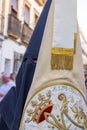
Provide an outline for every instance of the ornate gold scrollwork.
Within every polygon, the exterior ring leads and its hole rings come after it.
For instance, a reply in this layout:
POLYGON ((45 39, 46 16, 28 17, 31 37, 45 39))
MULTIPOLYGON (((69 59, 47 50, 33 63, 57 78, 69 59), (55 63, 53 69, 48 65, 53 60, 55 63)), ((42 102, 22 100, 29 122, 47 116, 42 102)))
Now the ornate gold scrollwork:
MULTIPOLYGON (((62 105, 61 106, 59 110, 59 113, 56 115, 55 116, 53 112, 52 114, 52 110, 54 109, 54 105, 56 105, 52 102, 51 97, 51 91, 49 90, 45 95, 40 93, 39 95, 38 93, 38 100, 31 100, 31 105, 32 103, 33 110, 31 109, 27 110, 27 115, 28 117, 25 122, 28 123, 32 121, 37 123, 38 124, 44 121, 48 122, 48 128, 53 128, 51 129, 57 128, 59 130, 69 130, 71 128, 72 124, 78 128, 85 129, 87 128, 87 116, 84 112, 83 108, 82 107, 77 105, 77 106, 70 107, 68 104, 71 102, 67 99, 67 95, 66 95, 63 93, 58 94, 57 96, 57 100, 61 102, 62 105), (74 119, 73 120, 69 113, 69 109, 73 114, 74 119), (68 119, 70 123, 67 126, 65 119, 66 118, 68 119)), ((74 103, 74 100, 73 101, 74 103)))

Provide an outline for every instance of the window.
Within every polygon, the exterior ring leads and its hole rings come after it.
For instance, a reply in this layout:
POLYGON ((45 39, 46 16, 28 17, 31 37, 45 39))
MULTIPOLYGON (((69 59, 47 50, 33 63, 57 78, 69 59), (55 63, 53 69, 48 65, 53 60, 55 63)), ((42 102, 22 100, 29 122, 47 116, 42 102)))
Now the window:
POLYGON ((8 74, 10 74, 11 64, 11 60, 6 58, 5 61, 5 66, 4 71, 8 74))
POLYGON ((34 10, 34 24, 36 25, 40 14, 39 13, 35 8, 34 10))
POLYGON ((18 5, 18 0, 12 0, 12 14, 17 17, 18 5))
POLYGON ((14 64, 13 71, 18 72, 18 71, 23 59, 23 55, 19 53, 15 52, 14 53, 14 64))
POLYGON ((30 12, 30 8, 29 7, 25 5, 25 6, 24 19, 25 23, 29 24, 30 12))
POLYGON ((36 13, 35 15, 35 25, 37 23, 38 19, 38 17, 36 13))
POLYGON ((17 11, 18 9, 18 0, 12 0, 12 5, 13 9, 17 11))

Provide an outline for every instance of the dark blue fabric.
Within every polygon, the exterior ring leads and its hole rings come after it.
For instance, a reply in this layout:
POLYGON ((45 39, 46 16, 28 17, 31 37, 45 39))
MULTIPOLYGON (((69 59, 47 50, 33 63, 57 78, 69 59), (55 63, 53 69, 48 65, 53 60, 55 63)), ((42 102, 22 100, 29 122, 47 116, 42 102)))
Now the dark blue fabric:
POLYGON ((9 130, 10 122, 11 124, 14 114, 13 115, 14 111, 14 110, 16 102, 16 97, 15 99, 16 95, 16 92, 14 87, 11 88, 11 89, 0 104, 0 111, 1 115, 0 126, 0 130, 9 130), (4 129, 1 129, 2 128, 4 129))
MULTIPOLYGON (((12 122, 14 110, 16 102, 16 97, 15 99, 16 95, 15 89, 13 86, 8 93, 0 104, 0 106, 1 116, 4 117, 4 121, 6 122, 8 128, 10 125, 11 120, 12 122), (9 98, 9 102, 8 100, 9 98)), ((3 128, 3 130, 4 130, 4 129, 3 128)))
POLYGON ((45 27, 48 14, 51 3, 52 0, 48 0, 43 10, 39 20, 35 29, 32 36, 28 47, 27 48, 26 52, 24 56, 23 61, 18 73, 16 83, 16 91, 14 90, 10 90, 6 97, 5 97, 3 101, 0 105, 0 112, 2 120, 0 123, 0 130, 15 130, 19 130, 19 127, 22 114, 24 105, 26 100, 27 95, 31 85, 34 73, 36 64, 34 63, 33 59, 37 59, 41 43, 43 37, 44 29, 45 27), (1 129, 2 127, 3 124, 3 129, 1 129), (7 125, 7 129, 6 128, 7 125))
POLYGON ((17 97, 17 101, 15 111, 14 119, 12 125, 11 130, 18 130, 20 123, 22 113, 23 109, 27 94, 29 90, 32 80, 35 68, 35 62, 34 64, 32 60, 32 63, 31 60, 27 59, 28 60, 24 62, 22 66, 23 67, 22 72, 21 74, 21 70, 19 74, 18 73, 17 82, 18 87, 20 84, 20 94, 18 91, 16 97, 17 97), (20 83, 18 79, 21 77, 19 76, 22 76, 22 79, 20 83))
POLYGON ((27 48, 26 52, 24 56, 24 61, 21 67, 19 74, 17 78, 17 103, 15 113, 14 119, 11 130, 18 130, 21 118, 22 113, 26 98, 28 92, 30 88, 30 84, 31 85, 34 72, 35 68, 35 62, 34 64, 33 59, 36 58, 37 60, 38 56, 38 55, 41 43, 43 36, 44 30, 46 23, 47 18, 51 3, 52 0, 48 0, 41 15, 36 27, 32 36, 28 47, 27 48), (22 75, 22 80, 21 78, 22 75))
POLYGON ((8 129, 7 125, 3 119, 2 117, 0 120, 0 130, 9 130, 9 127, 8 129))

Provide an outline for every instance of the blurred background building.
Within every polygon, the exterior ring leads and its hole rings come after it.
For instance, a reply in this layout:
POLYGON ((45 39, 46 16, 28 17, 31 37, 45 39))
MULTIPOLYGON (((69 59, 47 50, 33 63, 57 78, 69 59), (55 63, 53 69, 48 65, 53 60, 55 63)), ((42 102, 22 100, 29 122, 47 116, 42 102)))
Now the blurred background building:
POLYGON ((87 37, 86 39, 82 31, 81 27, 79 27, 80 33, 80 37, 82 50, 82 55, 84 68, 84 73, 87 73, 87 39, 86 41, 87 37))
POLYGON ((23 56, 30 39, 37 22, 41 12, 45 3, 45 0, 0 0, 0 73, 4 71, 8 72, 6 73, 10 73, 14 71, 16 71, 17 72, 19 68, 22 61, 23 56))
MULTIPOLYGON (((46 0, 0 0, 0 73, 4 71, 8 72, 6 73, 10 73, 14 71, 16 71, 17 72, 19 68, 23 58, 23 56, 32 34, 37 22, 44 5, 46 0)), ((87 69, 87 42, 80 28, 81 43, 82 49, 83 65, 84 63, 85 73, 87 69)))

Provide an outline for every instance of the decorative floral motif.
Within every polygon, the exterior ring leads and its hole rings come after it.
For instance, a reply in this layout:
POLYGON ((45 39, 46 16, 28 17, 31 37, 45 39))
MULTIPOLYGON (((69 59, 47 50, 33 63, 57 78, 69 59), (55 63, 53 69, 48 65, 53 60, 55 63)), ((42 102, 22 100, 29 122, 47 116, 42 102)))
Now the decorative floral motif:
POLYGON ((45 99, 45 96, 41 94, 40 93, 38 98, 41 102, 42 101, 45 99))
POLYGON ((49 99, 51 96, 51 91, 49 90, 47 94, 46 94, 49 99))
POLYGON ((27 112, 27 119, 25 121, 26 123, 30 123, 32 121, 36 123, 37 124, 38 124, 45 121, 46 122, 48 123, 48 129, 55 129, 55 128, 59 130, 70 130, 72 129, 72 125, 76 126, 74 128, 77 130, 77 128, 79 129, 86 130, 87 128, 87 115, 85 113, 83 108, 78 103, 78 105, 76 104, 75 106, 76 101, 75 103, 73 96, 70 96, 68 99, 67 96, 65 93, 61 93, 57 95, 58 94, 54 95, 58 98, 56 98, 56 102, 58 102, 55 107, 55 104, 52 99, 52 91, 50 90, 48 90, 47 93, 39 93, 37 96, 36 100, 31 100, 31 109, 28 109, 27 112), (54 113, 54 108, 56 108, 55 111, 59 112, 55 114, 54 113), (73 119, 71 116, 70 111, 72 113, 73 119), (62 105, 58 106, 58 104, 59 103, 62 105), (73 105, 69 106, 71 105, 69 104, 75 104, 73 105), (68 120, 68 125, 67 123, 68 120))
POLYGON ((80 107, 75 107, 77 106, 71 108, 73 112, 74 113, 76 113, 74 115, 77 120, 77 121, 79 124, 83 124, 83 128, 87 128, 87 115, 85 115, 85 114, 82 107, 78 106, 80 107))

